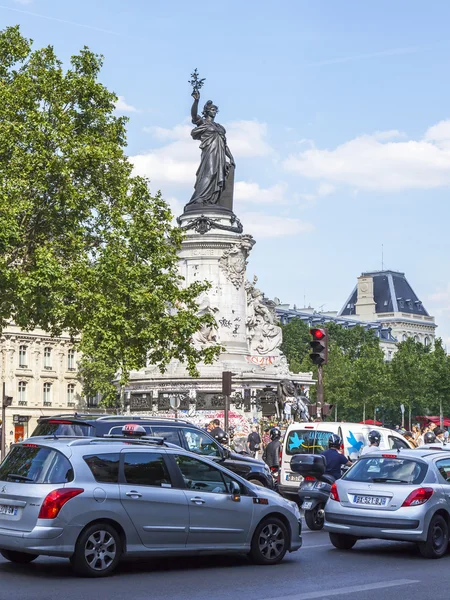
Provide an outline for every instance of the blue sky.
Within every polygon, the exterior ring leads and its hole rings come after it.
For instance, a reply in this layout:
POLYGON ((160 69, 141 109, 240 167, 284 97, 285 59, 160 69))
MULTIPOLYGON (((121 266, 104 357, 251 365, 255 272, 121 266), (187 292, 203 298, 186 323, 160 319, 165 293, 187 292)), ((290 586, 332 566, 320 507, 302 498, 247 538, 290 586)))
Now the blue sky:
POLYGON ((189 75, 196 66, 206 80, 201 100, 212 99, 221 108, 217 120, 228 128, 229 145, 237 161, 235 211, 256 241, 249 264, 249 278, 256 274, 266 295, 300 306, 304 303, 330 310, 341 308, 361 272, 381 268, 381 247, 384 246, 384 267, 403 271, 430 313, 436 315, 439 333, 450 347, 450 203, 450 80, 448 76, 450 3, 445 0, 426 3, 421 0, 375 0, 371 2, 323 0, 252 0, 194 4, 186 0, 95 0, 0 0, 0 27, 20 23, 23 34, 34 39, 36 48, 51 43, 65 62, 84 45, 106 56, 101 80, 121 97, 117 110, 129 117, 129 150, 138 171, 151 177, 153 190, 160 189, 178 212, 191 194, 200 150, 191 139, 189 75))

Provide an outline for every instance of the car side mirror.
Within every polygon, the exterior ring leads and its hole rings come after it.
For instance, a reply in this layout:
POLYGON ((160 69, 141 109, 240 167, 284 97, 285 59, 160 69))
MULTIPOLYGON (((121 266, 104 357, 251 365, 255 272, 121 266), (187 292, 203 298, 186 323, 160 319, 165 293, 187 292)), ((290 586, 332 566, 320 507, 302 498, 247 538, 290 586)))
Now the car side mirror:
POLYGON ((240 502, 241 496, 241 492, 239 484, 235 481, 231 481, 230 486, 230 491, 232 496, 232 500, 235 502, 240 502))

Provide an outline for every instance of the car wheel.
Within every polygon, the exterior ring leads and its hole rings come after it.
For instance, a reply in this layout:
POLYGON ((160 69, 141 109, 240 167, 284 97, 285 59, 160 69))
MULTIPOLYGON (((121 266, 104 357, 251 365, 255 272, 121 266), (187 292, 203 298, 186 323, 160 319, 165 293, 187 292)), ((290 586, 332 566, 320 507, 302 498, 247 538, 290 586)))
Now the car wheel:
POLYGON ((256 479, 250 479, 248 482, 260 487, 265 487, 263 483, 260 481, 256 479))
POLYGON ((282 521, 274 517, 269 517, 258 525, 254 533, 251 544, 251 550, 249 554, 250 558, 257 564, 268 565, 278 564, 284 557, 288 549, 289 539, 288 530, 282 521))
POLYGON ((98 523, 87 528, 80 536, 77 541, 74 554, 71 558, 71 563, 74 571, 78 576, 95 577, 103 577, 111 574, 116 567, 120 559, 122 552, 122 545, 120 537, 115 528, 108 524, 104 523, 98 523))
POLYGON ((449 532, 446 520, 441 515, 435 515, 431 520, 429 527, 426 541, 418 544, 420 552, 424 557, 434 559, 443 557, 447 550, 449 542, 449 532))
POLYGON ((308 510, 304 512, 304 515, 306 524, 310 530, 317 531, 323 529, 324 523, 324 517, 318 515, 320 509, 323 511, 324 506, 320 504, 313 510, 308 510))
POLYGON ((336 548, 342 550, 348 550, 352 549, 355 544, 356 544, 357 538, 352 536, 343 534, 329 533, 330 543, 336 548))
POLYGON ((14 563, 21 564, 27 564, 35 560, 39 555, 35 554, 30 554, 22 552, 7 550, 0 550, 0 554, 7 560, 14 563))

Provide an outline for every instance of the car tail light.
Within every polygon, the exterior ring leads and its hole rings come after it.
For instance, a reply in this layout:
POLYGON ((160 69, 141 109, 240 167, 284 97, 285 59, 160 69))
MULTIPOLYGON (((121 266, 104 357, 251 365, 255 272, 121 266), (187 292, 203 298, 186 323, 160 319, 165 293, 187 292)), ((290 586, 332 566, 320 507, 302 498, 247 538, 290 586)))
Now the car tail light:
POLYGON ((54 419, 54 420, 51 419, 47 421, 47 423, 52 424, 58 424, 58 425, 62 424, 69 425, 73 424, 73 421, 67 420, 58 420, 54 419))
POLYGON ((71 499, 84 492, 84 489, 78 488, 62 488, 54 490, 48 494, 44 500, 40 510, 38 518, 41 519, 55 519, 64 505, 71 499))
POLYGON ((389 458, 394 459, 398 458, 398 455, 396 454, 382 454, 382 457, 385 458, 389 458))
POLYGON ((402 507, 418 506, 423 504, 429 499, 430 499, 434 492, 433 488, 425 487, 424 489, 423 487, 417 489, 410 493, 403 503, 402 507))
POLYGON ((312 476, 305 476, 304 479, 306 481, 315 481, 316 478, 312 476))
POLYGON ((336 483, 333 483, 331 487, 330 494, 330 499, 331 499, 335 501, 340 502, 340 499, 337 488, 336 483))

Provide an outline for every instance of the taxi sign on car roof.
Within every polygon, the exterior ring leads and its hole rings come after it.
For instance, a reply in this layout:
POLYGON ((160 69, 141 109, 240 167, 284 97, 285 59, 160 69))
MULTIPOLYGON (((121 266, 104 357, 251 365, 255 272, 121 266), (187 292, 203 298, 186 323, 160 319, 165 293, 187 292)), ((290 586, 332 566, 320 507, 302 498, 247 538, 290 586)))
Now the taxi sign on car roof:
POLYGON ((145 429, 145 428, 137 423, 128 423, 123 426, 122 431, 123 435, 126 436, 140 437, 148 435, 145 429))

